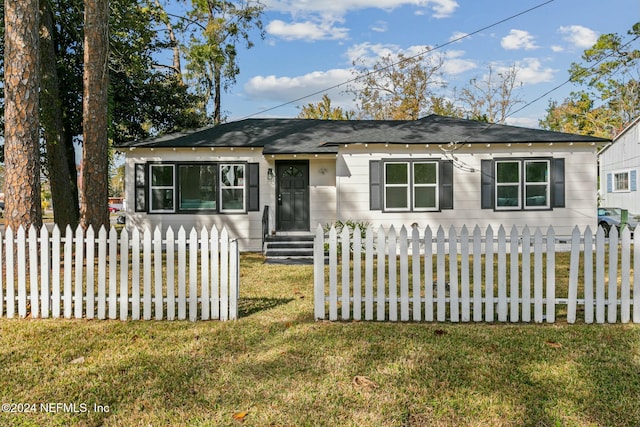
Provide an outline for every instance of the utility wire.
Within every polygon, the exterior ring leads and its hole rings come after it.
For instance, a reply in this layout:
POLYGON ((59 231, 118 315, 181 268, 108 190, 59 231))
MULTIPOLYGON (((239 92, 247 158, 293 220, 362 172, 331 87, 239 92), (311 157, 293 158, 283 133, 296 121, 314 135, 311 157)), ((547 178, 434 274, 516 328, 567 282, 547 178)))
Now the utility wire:
POLYGON ((407 61, 424 55, 443 48, 462 40, 509 21, 543 7, 555 1, 556 0, 549 0, 544 2, 523 11, 515 14, 469 33, 460 36, 445 43, 424 50, 419 53, 412 56, 406 57, 401 60, 381 68, 353 78, 335 85, 323 89, 275 106, 257 112, 243 117, 238 120, 243 120, 281 108, 288 105, 293 104, 308 98, 321 94, 380 72, 396 66, 407 61))

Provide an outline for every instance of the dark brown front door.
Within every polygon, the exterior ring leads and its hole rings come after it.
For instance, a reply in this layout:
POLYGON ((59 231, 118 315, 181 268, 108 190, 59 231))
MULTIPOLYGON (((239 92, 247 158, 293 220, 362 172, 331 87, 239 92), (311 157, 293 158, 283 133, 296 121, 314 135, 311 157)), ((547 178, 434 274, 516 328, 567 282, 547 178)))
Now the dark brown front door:
POLYGON ((276 185, 277 206, 276 207, 276 221, 277 231, 310 231, 310 226, 309 213, 310 209, 309 200, 309 165, 308 161, 276 161, 276 172, 277 176, 276 185))

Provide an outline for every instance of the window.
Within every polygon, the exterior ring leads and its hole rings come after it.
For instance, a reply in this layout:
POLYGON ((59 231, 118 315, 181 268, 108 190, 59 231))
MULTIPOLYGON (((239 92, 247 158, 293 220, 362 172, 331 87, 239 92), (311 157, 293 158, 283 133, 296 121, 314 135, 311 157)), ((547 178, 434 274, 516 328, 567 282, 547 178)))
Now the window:
POLYGON ((209 162, 205 163, 160 163, 136 164, 134 168, 135 174, 135 212, 164 213, 216 212, 225 213, 241 213, 260 210, 259 183, 259 163, 226 163, 209 162))
POLYGON ((179 165, 179 210, 183 211, 196 210, 215 210, 217 206, 217 175, 215 165, 211 164, 193 165, 187 164, 185 165, 179 165))
POLYGON ((221 210, 223 212, 230 212, 245 211, 245 184, 244 175, 245 169, 243 164, 224 164, 220 166, 220 176, 221 210))
POLYGON ((630 173, 626 172, 613 173, 614 179, 614 185, 613 192, 625 192, 629 191, 629 174, 630 173))
POLYGON ((508 210, 521 210, 550 209, 554 207, 564 207, 565 196, 564 169, 564 159, 499 159, 495 160, 481 160, 481 204, 483 209, 508 210))
POLYGON ((372 161, 370 168, 370 204, 372 210, 382 208, 386 211, 434 211, 453 208, 453 173, 452 163, 448 161, 372 161), (380 163, 382 174, 378 173, 380 163))
POLYGON ((155 212, 170 212, 174 211, 174 194, 175 190, 174 183, 174 165, 170 165, 152 164, 150 167, 150 177, 151 181, 150 190, 150 211, 155 212))

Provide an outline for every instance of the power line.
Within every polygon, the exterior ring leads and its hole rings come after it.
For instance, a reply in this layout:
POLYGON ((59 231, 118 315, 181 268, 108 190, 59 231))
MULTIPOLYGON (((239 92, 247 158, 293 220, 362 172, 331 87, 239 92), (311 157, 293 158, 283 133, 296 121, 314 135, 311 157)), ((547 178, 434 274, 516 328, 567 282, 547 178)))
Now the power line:
POLYGON ((332 90, 383 71, 407 61, 446 47, 467 38, 531 12, 547 5, 556 0, 548 0, 544 2, 491 24, 451 40, 445 43, 432 48, 428 48, 413 56, 405 57, 401 60, 381 68, 353 78, 335 85, 323 89, 306 95, 257 112, 243 117, 238 120, 243 120, 281 108, 285 106, 293 104, 303 100, 332 90))

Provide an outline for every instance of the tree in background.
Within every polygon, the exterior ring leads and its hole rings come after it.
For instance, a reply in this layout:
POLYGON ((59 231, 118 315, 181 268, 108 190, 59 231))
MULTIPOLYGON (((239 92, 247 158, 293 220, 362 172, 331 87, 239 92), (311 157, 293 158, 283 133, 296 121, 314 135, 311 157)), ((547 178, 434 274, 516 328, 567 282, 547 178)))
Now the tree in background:
POLYGON ((39 19, 38 0, 22 0, 20 1, 5 1, 4 7, 5 19, 5 67, 5 109, 4 113, 5 121, 4 137, 5 149, 5 224, 15 230, 20 226, 28 227, 32 225, 38 227, 42 225, 42 215, 40 197, 39 124, 39 19))
POLYGON ((96 231, 102 226, 109 227, 108 200, 108 95, 109 29, 109 0, 85 0, 84 37, 84 80, 83 103, 83 138, 81 206, 80 214, 81 224, 85 229, 92 225, 96 231))
POLYGON ((569 70, 572 82, 582 85, 580 90, 575 91, 560 104, 551 101, 547 110, 547 115, 539 124, 546 129, 586 134, 612 138, 640 115, 640 51, 639 47, 640 33, 640 22, 634 25, 628 33, 629 37, 625 40, 617 34, 602 34, 594 46, 585 50, 582 56, 583 64, 573 63, 569 70), (596 104, 595 100, 600 100, 601 104, 596 104))
POLYGON ((328 95, 324 94, 321 101, 317 103, 310 103, 300 108, 300 113, 298 114, 298 118, 309 119, 338 120, 352 120, 355 116, 355 112, 351 110, 344 110, 340 107, 334 107, 331 105, 331 101, 328 95))
POLYGON ((358 86, 351 85, 346 91, 354 95, 359 111, 359 118, 382 120, 415 120, 433 111, 433 105, 439 105, 443 102, 437 92, 445 86, 441 78, 443 63, 442 57, 436 56, 422 56, 407 57, 402 54, 393 55, 389 54, 383 57, 371 67, 362 64, 354 63, 358 86))
POLYGON ((517 82, 517 69, 514 64, 503 72, 495 72, 494 67, 489 65, 488 73, 481 79, 475 78, 470 80, 468 86, 464 87, 456 98, 461 104, 466 116, 471 119, 485 121, 492 123, 504 124, 507 118, 513 110, 516 105, 523 102, 519 96, 513 91, 520 86, 517 82))
POLYGON ((243 41, 247 50, 254 46, 251 36, 252 30, 258 30, 260 37, 264 37, 263 27, 261 19, 264 6, 256 1, 216 0, 192 0, 193 7, 188 16, 191 22, 186 22, 184 31, 190 34, 189 44, 185 48, 185 53, 188 63, 185 68, 190 72, 191 77, 196 83, 197 92, 205 96, 206 104, 213 98, 213 122, 217 124, 222 122, 221 91, 227 89, 236 82, 236 77, 240 72, 237 57, 237 45, 243 41))

